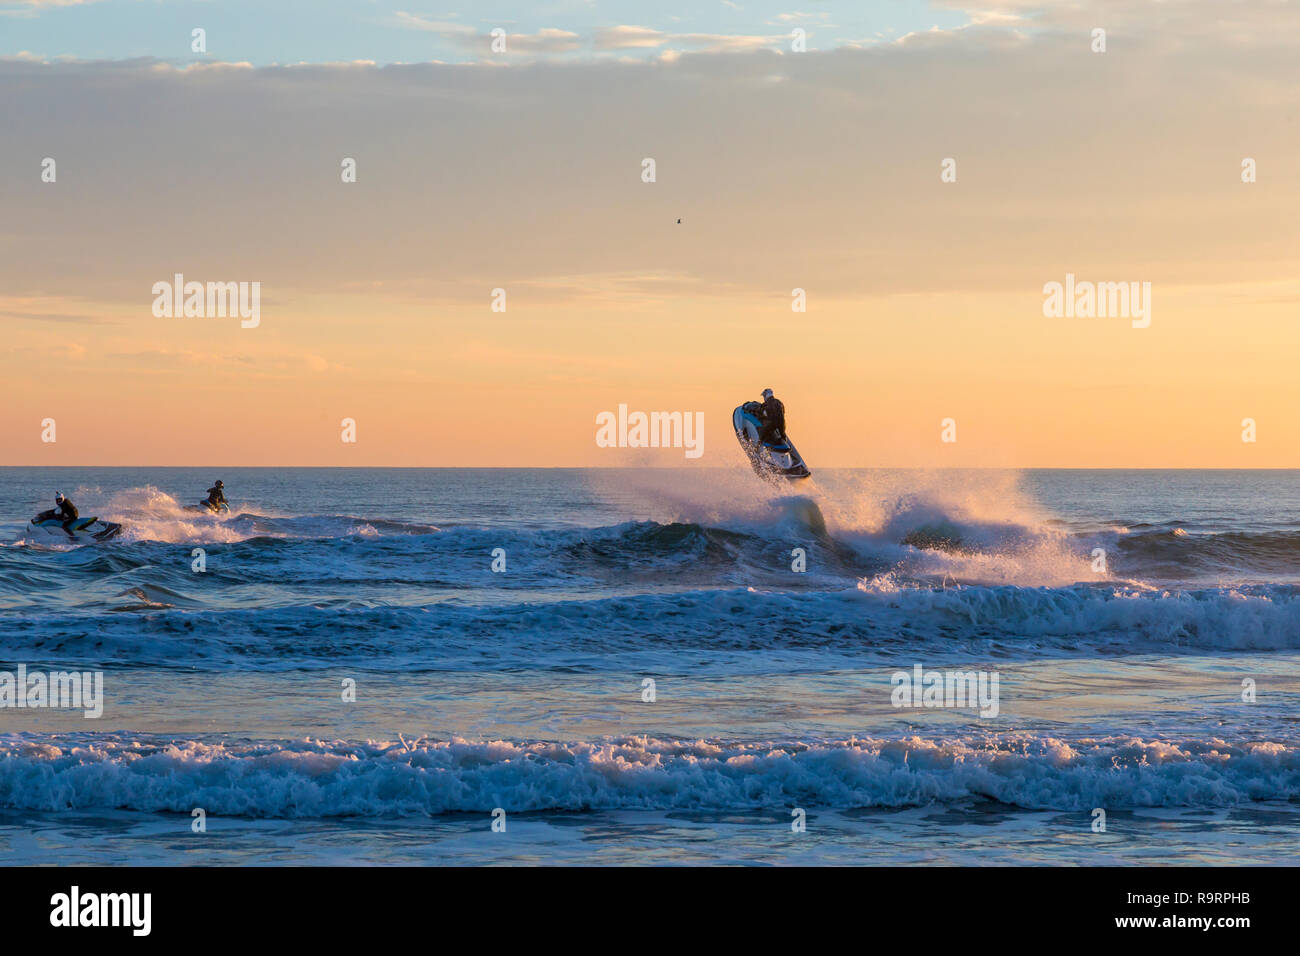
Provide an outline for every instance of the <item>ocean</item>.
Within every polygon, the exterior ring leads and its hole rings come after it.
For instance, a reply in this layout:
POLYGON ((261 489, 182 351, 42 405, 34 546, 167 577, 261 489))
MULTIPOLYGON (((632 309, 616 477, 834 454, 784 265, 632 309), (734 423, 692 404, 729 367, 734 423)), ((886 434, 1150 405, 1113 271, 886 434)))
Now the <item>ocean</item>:
POLYGON ((1293 862, 1300 846, 1300 471, 821 471, 799 485, 768 486, 743 469, 252 469, 0 467, 0 673, 102 672, 101 716, 71 707, 0 706, 0 857, 10 864, 1248 864, 1293 862), (57 489, 124 532, 108 542, 78 546, 26 529, 57 489), (225 479, 230 515, 186 512, 216 477, 225 479), (951 695, 952 675, 986 693, 977 701, 951 695))

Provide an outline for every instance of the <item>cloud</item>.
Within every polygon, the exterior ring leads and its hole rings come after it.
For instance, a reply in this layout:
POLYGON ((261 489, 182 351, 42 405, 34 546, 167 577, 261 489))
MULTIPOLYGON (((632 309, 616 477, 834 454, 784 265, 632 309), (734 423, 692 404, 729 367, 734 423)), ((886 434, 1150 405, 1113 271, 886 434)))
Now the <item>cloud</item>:
POLYGON ((601 50, 611 50, 659 47, 666 41, 669 35, 664 32, 640 26, 622 25, 598 30, 593 43, 594 48, 601 50))
POLYGON ((99 2, 101 0, 6 0, 0 7, 0 16, 29 18, 37 16, 42 11, 51 9, 78 6, 99 2))
MULTIPOLYGON (((434 20, 422 15, 398 11, 393 19, 400 27, 435 33, 459 48, 486 54, 491 52, 492 37, 490 31, 481 31, 468 25, 442 20, 434 20)), ((582 48, 582 39, 578 34, 553 28, 543 28, 535 34, 506 33, 506 53, 537 53, 554 54, 571 52, 582 48)))
MULTIPOLYGON (((755 295, 814 284, 823 298, 970 288, 1025 289, 1069 271, 1156 279, 1273 278, 1291 268, 1300 183, 1283 173, 1300 153, 1300 131, 1285 119, 1300 111, 1300 16, 1289 6, 1224 21, 1220 4, 1139 4, 1161 29, 1111 28, 1110 53, 1093 55, 1069 8, 1047 8, 1030 31, 980 24, 856 50, 788 54, 763 49, 699 52, 718 38, 619 26, 604 33, 609 48, 657 48, 660 60, 533 62, 526 69, 470 64, 365 65, 179 70, 152 62, 1 64, 0 103, 0 180, 18 184, 6 194, 6 221, 34 224, 22 237, 0 237, 0 288, 17 297, 53 290, 148 313, 149 284, 174 273, 263 284, 263 335, 279 334, 267 306, 374 282, 371 303, 416 300, 479 309, 492 287, 511 288, 511 321, 580 294, 587 280, 605 302, 649 296, 652 288, 571 277, 636 273, 689 277, 691 289, 755 295), (56 156, 60 183, 37 184, 28 156, 56 156), (1237 176, 1242 156, 1259 160, 1261 183, 1244 187, 1237 176), (529 302, 529 285, 558 276, 572 279, 529 302), (647 155, 657 160, 658 182, 640 182, 640 163, 647 155), (358 183, 340 183, 341 158, 357 159, 358 183), (939 163, 956 158, 958 182, 941 184, 939 163)), ((91 311, 76 303, 47 310, 69 316, 91 311)))
POLYGON ((507 34, 507 51, 537 53, 556 53, 569 52, 582 48, 582 41, 578 34, 556 29, 546 28, 533 35, 525 34, 507 34))
POLYGON ((753 50, 787 42, 789 38, 785 35, 766 36, 754 35, 738 35, 693 33, 695 34, 672 34, 669 38, 669 42, 687 47, 700 52, 731 52, 753 50))
MULTIPOLYGON (((40 294, 18 297, 0 297, 0 319, 19 322, 48 323, 59 325, 108 326, 118 324, 116 320, 94 312, 95 304, 75 297, 40 294)), ((9 238, 0 233, 0 246, 9 238)))
POLYGON ((348 371, 343 365, 333 362, 321 356, 313 354, 304 355, 304 362, 311 371, 318 373, 342 373, 348 371))
POLYGON ((787 41, 787 36, 755 36, 738 34, 684 33, 668 33, 644 27, 623 25, 597 31, 593 43, 593 48, 601 51, 654 48, 670 45, 687 48, 700 52, 731 52, 757 49, 787 41))
POLYGON ((80 360, 88 354, 88 350, 78 342, 51 342, 43 344, 9 347, 10 354, 28 356, 30 364, 36 365, 45 360, 57 359, 61 362, 71 362, 80 360))
POLYGON ((46 322, 50 322, 58 324, 83 324, 87 325, 112 324, 109 320, 94 316, 79 314, 38 312, 30 311, 26 312, 4 309, 0 309, 0 318, 8 320, 46 322))
POLYGON ((1008 25, 1024 23, 1027 18, 1020 14, 1011 12, 995 10, 983 10, 979 11, 968 11, 972 23, 978 25, 994 24, 999 25, 1008 25))
POLYGON ((433 32, 446 37, 475 36, 479 33, 474 27, 447 21, 433 20, 426 16, 397 10, 394 15, 396 24, 405 28, 433 32))

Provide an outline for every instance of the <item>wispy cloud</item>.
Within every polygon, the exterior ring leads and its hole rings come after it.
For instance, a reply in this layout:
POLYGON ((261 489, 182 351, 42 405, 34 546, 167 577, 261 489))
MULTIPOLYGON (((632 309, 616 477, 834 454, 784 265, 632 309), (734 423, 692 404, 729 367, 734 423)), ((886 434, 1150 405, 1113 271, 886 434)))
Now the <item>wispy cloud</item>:
POLYGON ((598 31, 594 41, 595 48, 601 50, 610 50, 660 47, 665 43, 669 35, 664 32, 644 27, 628 25, 620 25, 598 31))
POLYGON ((100 2, 100 0, 8 0, 0 6, 0 16, 19 17, 34 17, 44 10, 80 6, 100 2))
POLYGON ((507 34, 507 49, 518 52, 541 53, 553 53, 568 52, 581 48, 582 42, 578 34, 557 29, 545 28, 534 34, 507 34))
POLYGON ((467 25, 443 20, 433 20, 426 16, 402 11, 398 11, 394 14, 396 23, 404 28, 436 33, 440 35, 449 37, 464 36, 475 36, 478 32, 475 28, 467 25))
POLYGON ((641 26, 623 25, 597 31, 592 47, 600 51, 635 49, 650 49, 668 46, 684 47, 701 52, 728 52, 758 49, 783 42, 787 39, 784 35, 766 36, 735 34, 689 33, 668 33, 641 26))
POLYGON ((107 320, 87 315, 12 311, 3 309, 0 313, 0 318, 8 320, 50 322, 62 324, 110 324, 107 320))
MULTIPOLYGON (((483 31, 462 23, 432 19, 423 15, 397 11, 394 21, 397 25, 407 29, 419 30, 436 34, 460 48, 485 52, 489 50, 492 42, 491 31, 483 31)), ((577 33, 553 28, 544 28, 533 34, 508 32, 506 36, 506 53, 566 53, 582 48, 582 39, 577 33)))

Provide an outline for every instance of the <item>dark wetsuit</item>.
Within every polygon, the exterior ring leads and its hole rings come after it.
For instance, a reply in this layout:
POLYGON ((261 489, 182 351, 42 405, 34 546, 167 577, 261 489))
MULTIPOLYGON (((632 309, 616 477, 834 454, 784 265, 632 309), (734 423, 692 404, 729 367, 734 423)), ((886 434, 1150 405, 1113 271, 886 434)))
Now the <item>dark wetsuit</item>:
POLYGON ((207 501, 214 509, 218 508, 221 504, 227 504, 223 489, 214 486, 208 490, 208 494, 207 501))
POLYGON ((79 517, 78 509, 66 496, 61 504, 56 504, 56 510, 62 520, 62 527, 69 536, 73 537, 72 525, 79 517))
POLYGON ((761 406, 761 418, 764 424, 758 438, 766 442, 775 443, 783 441, 786 424, 783 403, 774 396, 764 401, 761 406))

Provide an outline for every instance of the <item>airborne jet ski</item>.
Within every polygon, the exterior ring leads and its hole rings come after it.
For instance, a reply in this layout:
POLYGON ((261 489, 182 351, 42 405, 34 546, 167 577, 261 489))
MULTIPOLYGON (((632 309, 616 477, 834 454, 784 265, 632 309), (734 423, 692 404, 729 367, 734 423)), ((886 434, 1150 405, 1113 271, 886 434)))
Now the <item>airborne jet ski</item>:
POLYGON ((797 479, 811 477, 811 472, 787 435, 782 435, 779 442, 762 441, 759 437, 763 424, 760 417, 761 402, 749 401, 736 408, 733 413, 733 424, 738 441, 748 457, 755 472, 761 477, 797 479))
POLYGON ((118 523, 100 521, 97 517, 82 517, 75 520, 71 527, 71 536, 63 527, 63 520, 58 510, 52 509, 40 513, 30 520, 27 529, 28 536, 37 536, 55 542, 89 543, 106 541, 118 535, 123 527, 118 523))

